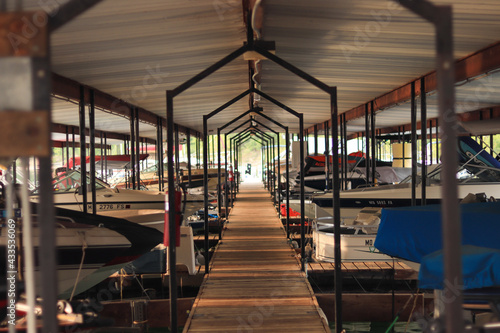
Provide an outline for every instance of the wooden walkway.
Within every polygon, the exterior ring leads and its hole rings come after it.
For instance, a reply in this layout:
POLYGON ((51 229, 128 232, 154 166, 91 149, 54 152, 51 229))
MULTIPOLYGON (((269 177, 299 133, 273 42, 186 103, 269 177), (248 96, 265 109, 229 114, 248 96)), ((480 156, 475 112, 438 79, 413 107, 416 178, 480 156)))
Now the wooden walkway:
POLYGON ((262 187, 261 183, 243 183, 232 211, 223 238, 216 251, 212 260, 210 273, 206 275, 185 326, 184 332, 330 332, 330 330, 304 273, 300 271, 300 265, 286 239, 281 222, 272 204, 269 194, 262 187))

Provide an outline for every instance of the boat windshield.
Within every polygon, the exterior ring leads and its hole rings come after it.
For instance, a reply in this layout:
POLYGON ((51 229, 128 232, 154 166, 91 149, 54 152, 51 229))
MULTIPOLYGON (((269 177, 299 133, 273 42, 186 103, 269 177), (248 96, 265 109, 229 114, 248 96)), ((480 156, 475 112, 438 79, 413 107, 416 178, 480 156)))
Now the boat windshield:
MULTIPOLYGON (((500 169, 484 166, 468 164, 461 164, 457 173, 457 178, 460 183, 493 182, 500 182, 500 169)), ((442 168, 440 163, 436 165, 431 165, 427 166, 427 185, 436 184, 440 184, 441 180, 441 176, 442 168)), ((412 178, 409 176, 401 181, 401 183, 411 183, 412 178)), ((421 184, 421 171, 417 175, 417 184, 421 184)))
MULTIPOLYGON (((76 170, 71 170, 58 174, 53 180, 53 188, 56 193, 69 192, 74 190, 81 186, 81 172, 76 170)), ((110 186, 100 179, 96 178, 96 190, 104 189, 110 186)), ((38 188, 31 193, 34 194, 38 194, 38 188)), ((90 183, 90 178, 87 174, 87 183, 90 183)))

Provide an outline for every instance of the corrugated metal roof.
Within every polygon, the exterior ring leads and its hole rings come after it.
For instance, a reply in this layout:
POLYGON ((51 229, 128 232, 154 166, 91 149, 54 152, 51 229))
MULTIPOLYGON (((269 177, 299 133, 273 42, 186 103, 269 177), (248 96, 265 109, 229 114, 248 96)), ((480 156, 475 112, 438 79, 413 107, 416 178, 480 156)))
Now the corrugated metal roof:
MULTIPOLYGON (((356 0, 352 1, 333 1, 323 0, 302 2, 279 0, 266 0, 263 38, 276 41, 276 54, 332 86, 337 86, 339 111, 344 112, 400 86, 434 69, 435 59, 435 44, 433 27, 393 1, 356 0)), ((497 41, 500 29, 500 7, 497 0, 465 1, 451 1, 432 1, 436 4, 453 4, 454 18, 455 58, 461 58, 497 41)), ((326 94, 268 61, 263 61, 262 89, 296 110, 304 112, 306 127, 327 120, 329 115, 329 102, 326 94)), ((468 99, 478 99, 477 108, 484 105, 499 104, 493 93, 486 98, 476 98, 473 91, 485 81, 479 80, 457 88, 457 112, 469 111, 475 108, 465 107, 468 99)), ((377 115, 377 127, 385 127, 409 123, 410 111, 409 105, 401 105, 377 115)), ((437 116, 436 95, 428 97, 429 117, 437 116)), ((358 131, 352 125, 364 125, 364 118, 348 123, 348 131, 358 131)), ((493 90, 500 82, 496 75, 488 77, 493 90)), ((276 109, 269 103, 262 103, 265 109, 276 109)))
MULTIPOLYGON (((165 116, 165 91, 176 87, 242 45, 246 38, 241 1, 226 0, 206 1, 180 0, 105 0, 54 33, 52 37, 53 70, 57 73, 115 96, 159 115, 165 116)), ((434 34, 432 26, 393 1, 381 0, 358 0, 346 1, 314 0, 310 1, 264 0, 263 39, 276 42, 276 54, 296 66, 328 84, 337 87, 339 111, 344 112, 400 86, 434 69, 435 57, 434 34)), ((248 88, 248 63, 240 57, 174 99, 176 123, 202 131, 202 117, 248 88)), ((500 7, 497 0, 435 0, 435 4, 452 4, 454 13, 455 57, 461 58, 497 41, 500 34, 500 7)), ((305 127, 328 120, 330 115, 328 95, 313 86, 265 59, 260 80, 263 91, 299 112, 304 113, 305 127)), ((477 106, 499 105, 498 94, 476 95, 477 88, 486 86, 488 91, 499 89, 500 80, 497 74, 456 87, 459 106, 468 105, 458 111, 469 110, 476 106, 466 101, 476 98, 477 106)), ((377 115, 377 128, 409 123, 409 105, 402 104, 377 115)), ((54 122, 77 125, 78 107, 54 100, 54 122)), ((248 109, 249 100, 245 98, 209 121, 209 129, 215 129, 248 109)), ((299 122, 284 111, 262 99, 259 104, 268 115, 297 131, 299 122)), ((129 123, 113 115, 102 113, 97 124, 98 129, 129 133, 129 123)), ((428 100, 429 117, 436 116, 436 96, 432 93, 428 100)), ((349 122, 348 131, 357 131, 365 125, 362 119, 349 122)), ((38 9, 39 0, 24 0, 25 8, 38 9)), ((142 129, 141 125, 141 132, 155 138, 154 127, 142 129)))

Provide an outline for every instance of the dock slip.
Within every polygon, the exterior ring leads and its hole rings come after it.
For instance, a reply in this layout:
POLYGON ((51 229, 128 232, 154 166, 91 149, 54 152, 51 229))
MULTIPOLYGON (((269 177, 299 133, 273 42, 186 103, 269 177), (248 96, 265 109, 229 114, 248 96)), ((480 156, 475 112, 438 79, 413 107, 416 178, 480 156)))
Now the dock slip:
POLYGON ((300 265, 287 241, 282 225, 273 206, 269 193, 264 190, 261 183, 247 181, 242 183, 221 242, 215 252, 209 273, 205 278, 185 326, 183 332, 331 332, 304 273, 300 271, 300 265))

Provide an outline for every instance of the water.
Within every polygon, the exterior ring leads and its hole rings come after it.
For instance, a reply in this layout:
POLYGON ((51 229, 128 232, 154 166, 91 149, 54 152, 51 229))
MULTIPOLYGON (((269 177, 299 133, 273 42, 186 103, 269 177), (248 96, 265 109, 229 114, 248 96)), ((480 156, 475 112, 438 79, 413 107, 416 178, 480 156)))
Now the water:
MULTIPOLYGON (((391 323, 385 322, 343 322, 343 329, 348 333, 385 333, 391 323)), ((394 327, 394 332, 399 333, 404 333, 402 332, 411 333, 422 333, 422 330, 417 323, 411 322, 408 326, 407 330, 405 332, 406 326, 406 322, 397 322, 394 327)), ((331 332, 334 333, 335 331, 335 323, 330 323, 331 332)))

